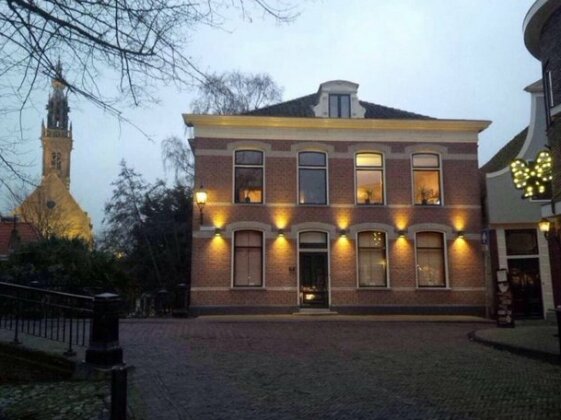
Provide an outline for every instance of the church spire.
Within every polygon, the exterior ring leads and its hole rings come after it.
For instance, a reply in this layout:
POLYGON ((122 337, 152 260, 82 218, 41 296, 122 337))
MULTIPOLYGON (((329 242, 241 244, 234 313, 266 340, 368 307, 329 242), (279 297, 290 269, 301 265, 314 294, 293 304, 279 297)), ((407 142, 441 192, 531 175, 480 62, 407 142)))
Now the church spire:
POLYGON ((68 105, 68 100, 65 91, 66 85, 62 73, 62 66, 59 59, 55 68, 55 76, 52 81, 52 86, 53 90, 49 97, 48 103, 46 108, 48 112, 47 119, 47 129, 68 130, 69 121, 68 116, 70 109, 68 105))

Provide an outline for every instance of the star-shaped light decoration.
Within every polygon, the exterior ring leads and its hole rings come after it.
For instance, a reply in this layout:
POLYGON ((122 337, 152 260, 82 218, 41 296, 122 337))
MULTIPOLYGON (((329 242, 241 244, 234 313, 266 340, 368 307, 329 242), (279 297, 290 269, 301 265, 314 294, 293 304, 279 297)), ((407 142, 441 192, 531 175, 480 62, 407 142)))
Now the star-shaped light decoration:
POLYGON ((510 164, 511 174, 516 188, 523 191, 522 198, 526 198, 538 200, 541 199, 547 199, 551 197, 552 163, 551 153, 547 150, 543 150, 538 153, 535 161, 531 161, 527 162, 522 159, 516 159, 510 164))

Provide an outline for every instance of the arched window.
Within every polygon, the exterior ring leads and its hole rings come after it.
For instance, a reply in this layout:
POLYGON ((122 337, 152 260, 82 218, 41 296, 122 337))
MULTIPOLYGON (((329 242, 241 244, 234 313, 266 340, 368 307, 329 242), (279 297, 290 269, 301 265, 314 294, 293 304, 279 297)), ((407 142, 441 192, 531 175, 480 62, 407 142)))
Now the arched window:
POLYGON ((263 152, 254 150, 237 150, 235 153, 235 186, 234 188, 235 193, 234 203, 263 203, 263 152))
POLYGON ((383 189, 383 158, 381 154, 377 153, 358 153, 355 158, 356 176, 356 200, 357 204, 383 204, 384 200, 383 189))
POLYGON ((261 287, 263 284, 263 235, 262 231, 244 230, 234 232, 234 280, 233 282, 235 287, 261 287))
POLYGON ((414 204, 419 205, 442 205, 441 189, 440 162, 439 155, 427 153, 419 153, 412 156, 413 177, 414 199, 414 204))
POLYGON ((386 236, 384 232, 374 231, 358 232, 357 249, 358 247, 358 275, 360 287, 387 287, 387 268, 386 245, 386 236))
POLYGON ((417 274, 418 287, 422 288, 427 287, 446 287, 446 276, 444 238, 444 234, 440 232, 417 232, 416 237, 415 246, 416 250, 417 274))
POLYGON ((51 167, 55 169, 60 170, 61 168, 61 153, 59 152, 52 152, 51 157, 51 167))
POLYGON ((316 204, 323 205, 327 204, 327 165, 326 154, 322 152, 313 152, 308 151, 304 152, 300 152, 298 156, 299 173, 299 204, 316 204))

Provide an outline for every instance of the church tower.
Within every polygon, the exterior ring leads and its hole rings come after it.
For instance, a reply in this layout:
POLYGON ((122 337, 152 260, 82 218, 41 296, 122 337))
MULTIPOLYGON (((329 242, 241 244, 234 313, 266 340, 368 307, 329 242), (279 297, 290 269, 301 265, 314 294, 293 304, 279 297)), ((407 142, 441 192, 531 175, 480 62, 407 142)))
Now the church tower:
POLYGON ((62 74, 62 67, 59 61, 56 67, 55 77, 52 81, 52 91, 49 96, 47 107, 47 124, 43 121, 41 131, 41 141, 43 150, 42 171, 42 177, 40 185, 32 192, 14 212, 26 222, 33 224, 39 234, 45 238, 53 236, 72 238, 80 238, 91 244, 93 239, 91 221, 87 213, 83 211, 70 192, 70 162, 73 143, 72 134, 72 128, 68 117, 70 109, 68 105, 67 89, 62 74))
POLYGON ((43 150, 42 174, 43 178, 52 173, 57 175, 68 190, 70 183, 70 161, 72 146, 72 128, 68 116, 70 109, 68 105, 68 99, 64 89, 66 89, 62 75, 62 67, 59 60, 56 69, 56 75, 52 82, 53 91, 49 96, 47 107, 47 124, 46 127, 43 120, 42 126, 41 139, 43 150))

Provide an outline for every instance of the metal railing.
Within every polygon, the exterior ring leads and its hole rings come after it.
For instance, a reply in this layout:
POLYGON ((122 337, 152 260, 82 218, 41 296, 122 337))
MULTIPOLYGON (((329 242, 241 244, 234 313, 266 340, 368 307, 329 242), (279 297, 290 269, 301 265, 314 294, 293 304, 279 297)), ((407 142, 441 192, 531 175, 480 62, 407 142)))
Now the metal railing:
POLYGON ((25 334, 65 343, 68 345, 65 355, 76 355, 73 346, 87 346, 89 342, 90 326, 94 311, 94 297, 78 295, 41 289, 9 283, 0 282, 0 328, 7 329, 14 332, 13 343, 20 343, 20 334, 25 334))

